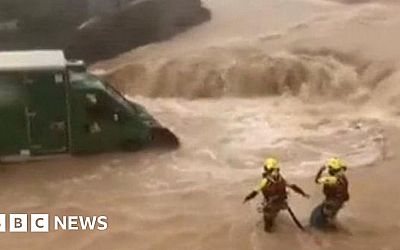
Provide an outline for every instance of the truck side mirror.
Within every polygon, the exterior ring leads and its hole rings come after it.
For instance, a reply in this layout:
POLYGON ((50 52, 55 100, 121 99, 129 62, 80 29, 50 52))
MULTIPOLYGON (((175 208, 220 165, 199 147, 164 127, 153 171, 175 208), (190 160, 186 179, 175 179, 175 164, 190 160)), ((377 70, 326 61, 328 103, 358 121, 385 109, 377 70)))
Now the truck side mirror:
POLYGON ((114 113, 113 118, 113 119, 115 122, 119 122, 120 120, 120 115, 118 113, 114 113))
POLYGON ((127 120, 128 118, 128 117, 127 113, 120 109, 119 109, 115 110, 115 111, 113 115, 113 120, 116 122, 123 122, 127 120))
POLYGON ((94 93, 85 93, 84 98, 85 106, 89 116, 93 119, 97 120, 105 117, 107 113, 107 106, 104 101, 101 97, 94 93))
POLYGON ((93 94, 89 93, 85 95, 88 106, 93 106, 97 104, 98 102, 96 94, 93 94))

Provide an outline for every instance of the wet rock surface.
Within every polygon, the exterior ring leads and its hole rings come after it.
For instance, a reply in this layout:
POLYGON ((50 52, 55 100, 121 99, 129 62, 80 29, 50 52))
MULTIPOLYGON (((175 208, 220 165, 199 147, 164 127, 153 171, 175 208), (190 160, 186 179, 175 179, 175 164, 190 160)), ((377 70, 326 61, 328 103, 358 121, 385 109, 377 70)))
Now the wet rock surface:
POLYGON ((80 58, 90 62, 110 58, 133 48, 153 42, 165 40, 187 29, 210 19, 211 15, 209 11, 203 7, 200 0, 95 0, 89 0, 85 1, 75 0, 70 1, 62 0, 49 1, 45 0, 26 1, 20 0, 13 1, 4 0, 0 2, 0 50, 35 49, 64 49, 69 58, 80 58))

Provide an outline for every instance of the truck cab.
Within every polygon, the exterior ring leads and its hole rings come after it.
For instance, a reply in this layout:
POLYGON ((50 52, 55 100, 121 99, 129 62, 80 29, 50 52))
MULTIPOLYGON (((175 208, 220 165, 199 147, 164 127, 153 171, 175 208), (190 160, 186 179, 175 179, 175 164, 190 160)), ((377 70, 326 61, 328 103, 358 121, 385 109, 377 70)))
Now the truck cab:
POLYGON ((142 106, 127 99, 110 85, 87 71, 83 61, 67 61, 62 51, 18 51, 16 52, 0 52, 0 155, 27 155, 31 156, 64 153, 81 154, 120 150, 136 150, 159 141, 174 147, 180 145, 177 137, 169 130, 161 126, 142 106))

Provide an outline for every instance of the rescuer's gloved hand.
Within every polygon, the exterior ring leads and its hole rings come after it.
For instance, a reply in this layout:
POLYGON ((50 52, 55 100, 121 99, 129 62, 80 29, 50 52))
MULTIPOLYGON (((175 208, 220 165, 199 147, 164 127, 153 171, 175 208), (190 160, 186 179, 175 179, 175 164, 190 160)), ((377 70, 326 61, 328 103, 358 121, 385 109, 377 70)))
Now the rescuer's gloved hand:
POLYGON ((250 200, 254 198, 258 193, 257 191, 253 191, 248 195, 246 196, 243 202, 244 203, 245 203, 250 200))
POLYGON ((294 184, 289 185, 287 186, 292 189, 295 192, 299 194, 308 199, 309 197, 310 199, 310 195, 303 191, 301 188, 294 184))

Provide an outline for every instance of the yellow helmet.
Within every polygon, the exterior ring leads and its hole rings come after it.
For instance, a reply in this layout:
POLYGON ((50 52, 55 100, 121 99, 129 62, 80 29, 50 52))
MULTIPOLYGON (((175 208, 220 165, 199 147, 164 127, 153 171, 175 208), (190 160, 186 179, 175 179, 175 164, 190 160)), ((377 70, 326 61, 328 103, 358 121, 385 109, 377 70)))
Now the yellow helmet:
POLYGON ((340 159, 336 157, 335 157, 328 159, 328 160, 326 164, 329 169, 334 171, 338 171, 344 169, 346 169, 346 166, 344 162, 340 159))
POLYGON ((278 160, 274 158, 267 158, 264 163, 264 169, 267 170, 279 170, 278 160))

